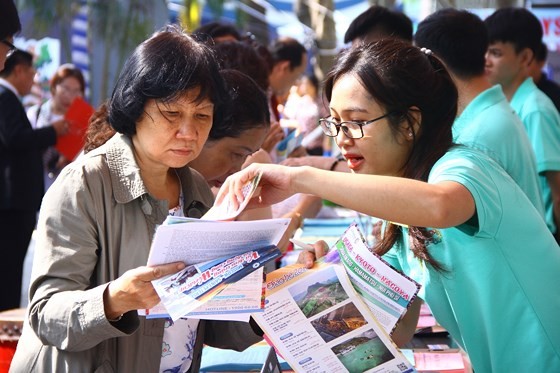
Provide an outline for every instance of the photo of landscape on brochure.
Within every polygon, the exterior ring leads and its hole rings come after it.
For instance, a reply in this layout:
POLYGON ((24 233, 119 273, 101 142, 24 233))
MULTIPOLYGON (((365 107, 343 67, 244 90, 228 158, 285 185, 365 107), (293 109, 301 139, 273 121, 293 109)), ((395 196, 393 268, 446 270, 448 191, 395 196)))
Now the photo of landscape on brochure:
POLYGON ((415 372, 413 368, 391 341, 389 336, 375 318, 368 307, 360 298, 353 288, 342 265, 329 263, 317 266, 312 269, 307 269, 298 264, 282 268, 269 274, 267 278, 267 293, 264 312, 253 316, 278 351, 296 372, 415 372))

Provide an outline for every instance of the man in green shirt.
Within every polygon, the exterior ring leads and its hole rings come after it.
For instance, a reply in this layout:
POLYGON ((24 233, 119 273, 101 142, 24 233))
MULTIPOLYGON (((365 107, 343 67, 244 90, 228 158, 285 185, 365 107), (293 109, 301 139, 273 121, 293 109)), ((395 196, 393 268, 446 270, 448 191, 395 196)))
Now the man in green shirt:
POLYGON ((529 68, 541 43, 543 33, 539 20, 530 12, 523 8, 503 8, 496 11, 484 21, 487 27, 490 42, 486 57, 486 71, 488 79, 494 84, 500 84, 511 105, 523 122, 537 159, 537 168, 545 209, 545 216, 548 227, 558 240, 560 223, 560 116, 551 100, 541 91, 537 88, 529 74, 529 68))
POLYGON ((453 136, 454 142, 480 150, 492 158, 509 174, 525 193, 544 220, 544 206, 538 181, 535 156, 529 139, 519 118, 513 111, 500 86, 489 83, 485 75, 485 54, 488 47, 488 38, 485 25, 479 17, 467 11, 449 8, 436 11, 419 24, 415 37, 415 42, 418 47, 428 48, 444 62, 458 89, 458 116, 453 125, 453 136))

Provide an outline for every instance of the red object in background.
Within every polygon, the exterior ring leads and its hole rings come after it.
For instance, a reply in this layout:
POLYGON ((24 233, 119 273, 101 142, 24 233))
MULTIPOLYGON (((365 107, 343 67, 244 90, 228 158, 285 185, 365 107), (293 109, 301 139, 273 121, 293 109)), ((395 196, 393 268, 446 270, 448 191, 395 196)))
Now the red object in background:
POLYGON ((72 103, 64 118, 69 124, 69 130, 67 134, 59 138, 56 145, 56 149, 68 160, 72 161, 83 148, 85 140, 85 133, 88 126, 89 119, 95 111, 93 107, 82 98, 76 98, 72 103))
POLYGON ((8 373, 12 359, 15 353, 23 325, 26 309, 24 308, 19 308, 0 312, 0 373, 8 373))

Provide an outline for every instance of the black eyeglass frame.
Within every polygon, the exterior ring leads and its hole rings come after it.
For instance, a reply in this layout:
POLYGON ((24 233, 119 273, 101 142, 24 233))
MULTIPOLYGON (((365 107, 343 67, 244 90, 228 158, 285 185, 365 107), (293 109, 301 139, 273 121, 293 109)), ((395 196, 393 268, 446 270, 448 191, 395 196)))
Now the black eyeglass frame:
POLYGON ((4 39, 0 41, 2 43, 7 46, 8 46, 9 49, 7 53, 6 52, 6 57, 8 57, 18 49, 15 45, 8 41, 4 39))
POLYGON ((341 127, 345 136, 352 139, 359 139, 364 137, 363 126, 370 124, 385 118, 395 113, 393 112, 389 112, 379 117, 366 121, 345 121, 338 123, 328 117, 324 118, 320 118, 318 122, 322 129, 324 134, 329 137, 337 137, 339 133, 341 127), (344 124, 350 124, 357 125, 360 130, 360 136, 356 137, 351 134, 349 127, 344 124), (334 134, 332 134, 331 125, 333 125, 336 130, 334 134))

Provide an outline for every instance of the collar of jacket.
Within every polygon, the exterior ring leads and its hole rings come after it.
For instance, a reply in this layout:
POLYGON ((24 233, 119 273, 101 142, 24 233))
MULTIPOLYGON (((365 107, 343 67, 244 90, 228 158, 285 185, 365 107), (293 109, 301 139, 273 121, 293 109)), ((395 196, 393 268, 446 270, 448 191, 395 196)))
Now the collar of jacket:
POLYGON ((116 133, 106 144, 106 158, 110 173, 115 198, 118 203, 127 203, 148 193, 148 191, 141 177, 140 170, 137 164, 134 156, 132 143, 130 138, 122 134, 116 133))

